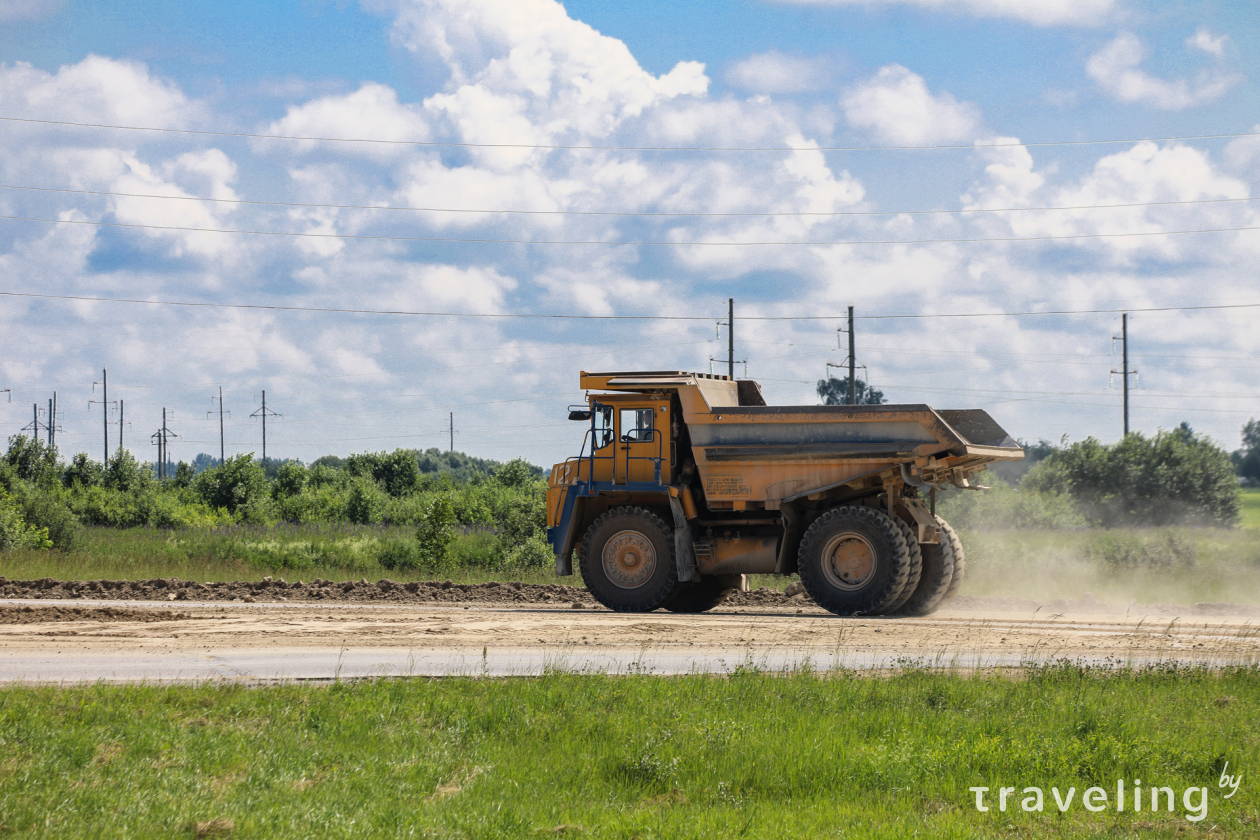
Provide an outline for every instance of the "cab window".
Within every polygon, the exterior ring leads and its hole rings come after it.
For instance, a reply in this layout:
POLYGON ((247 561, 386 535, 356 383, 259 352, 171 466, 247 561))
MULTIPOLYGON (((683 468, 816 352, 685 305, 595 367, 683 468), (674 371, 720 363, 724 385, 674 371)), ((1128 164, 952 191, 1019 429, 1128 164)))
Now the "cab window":
POLYGON ((600 449, 612 443, 614 435, 613 420, 613 406, 601 405, 595 408, 595 440, 594 445, 596 449, 600 449))
POLYGON ((620 418, 621 440, 625 442, 645 442, 653 440, 654 416, 654 408, 649 407, 645 408, 624 408, 620 410, 620 418))

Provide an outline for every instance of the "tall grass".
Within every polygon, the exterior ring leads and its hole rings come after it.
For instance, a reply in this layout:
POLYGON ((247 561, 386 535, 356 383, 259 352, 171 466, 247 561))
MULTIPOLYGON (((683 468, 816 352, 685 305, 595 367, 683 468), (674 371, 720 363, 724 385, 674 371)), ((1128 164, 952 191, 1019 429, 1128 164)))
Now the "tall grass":
POLYGON ((911 670, 888 678, 762 674, 746 669, 729 678, 550 675, 535 679, 390 680, 319 686, 94 686, 74 689, 10 688, 0 690, 0 831, 23 837, 184 837, 230 831, 233 837, 504 837, 573 836, 622 838, 823 837, 1181 837, 1183 833, 1254 837, 1257 826, 1249 774, 1260 762, 1253 724, 1260 718, 1260 677, 1255 672, 1155 671, 1102 675, 1068 666, 1051 666, 1021 677, 944 675, 911 670), (1024 814, 1015 803, 1003 814, 992 801, 999 786, 1085 789, 1096 784, 1113 792, 1119 779, 1172 787, 1179 794, 1176 813, 1091 813, 1080 807, 1024 814), (1189 786, 1209 788, 1208 820, 1188 823, 1179 796, 1189 786), (1225 800, 1216 786, 1225 763, 1244 776, 1240 795, 1225 800), (972 786, 991 787, 989 814, 976 811, 972 786))

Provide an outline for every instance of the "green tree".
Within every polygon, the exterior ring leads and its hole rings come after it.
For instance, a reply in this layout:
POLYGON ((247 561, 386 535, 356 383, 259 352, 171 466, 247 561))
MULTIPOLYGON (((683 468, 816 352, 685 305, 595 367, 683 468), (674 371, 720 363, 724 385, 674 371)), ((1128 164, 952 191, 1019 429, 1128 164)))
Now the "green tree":
POLYGON ((451 545, 456 537, 456 519, 452 502, 445 496, 436 496, 432 502, 422 523, 418 526, 416 536, 418 553, 421 564, 431 568, 441 568, 447 561, 451 545))
POLYGON ((71 462, 64 471, 62 477, 63 485, 68 488, 76 486, 87 487, 102 486, 104 479, 104 472, 100 464, 91 460, 86 453, 78 453, 72 458, 71 462))
POLYGON ((357 524, 378 524, 381 520, 385 505, 385 500, 379 487, 371 478, 364 476, 357 476, 352 481, 349 492, 346 497, 345 512, 348 519, 357 524))
POLYGON ((147 466, 140 464, 130 452, 124 449, 110 458, 104 472, 103 483, 105 487, 127 493, 133 493, 150 487, 153 483, 153 471, 147 466))
POLYGON ((22 435, 14 435, 9 438, 8 447, 4 461, 13 468, 18 479, 41 486, 52 486, 60 481, 61 472, 56 448, 47 446, 39 438, 22 435))
POLYGON ((281 466, 272 485, 272 496, 278 500, 290 498, 299 494, 304 490, 307 484, 307 470, 302 463, 295 461, 290 461, 281 466))
POLYGON ((1252 418, 1241 429, 1242 449, 1233 453, 1232 458, 1237 474, 1249 485, 1260 485, 1260 422, 1252 418))
POLYGON ((1185 424, 1172 431, 1161 431, 1151 438, 1135 432, 1114 444, 1104 445, 1093 437, 1058 450, 1034 467, 1021 483, 1021 490, 1069 494, 1083 515, 1093 523, 1104 527, 1185 524, 1229 526, 1237 522, 1239 510, 1238 485, 1228 454, 1208 438, 1197 434, 1185 424))
MULTIPOLYGON (((848 405, 849 377, 845 375, 844 379, 829 378, 825 380, 818 380, 816 389, 819 397, 825 405, 848 405)), ((887 402, 883 392, 872 388, 861 379, 855 379, 855 397, 857 405, 879 405, 887 402)))
POLYGON ((208 506, 225 508, 235 516, 246 514, 251 507, 257 508, 269 497, 269 491, 263 468, 254 460, 253 453, 244 453, 229 458, 224 464, 206 470, 197 475, 193 482, 193 489, 208 506))

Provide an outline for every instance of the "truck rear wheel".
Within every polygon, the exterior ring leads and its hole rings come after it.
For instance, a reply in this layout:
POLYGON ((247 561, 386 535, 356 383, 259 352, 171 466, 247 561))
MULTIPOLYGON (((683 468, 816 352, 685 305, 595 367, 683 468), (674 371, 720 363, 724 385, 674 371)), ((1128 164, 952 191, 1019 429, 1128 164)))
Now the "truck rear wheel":
POLYGON ((638 507, 619 507, 608 511, 593 522, 584 536, 579 554, 580 570, 588 590, 597 601, 612 610, 622 612, 648 612, 662 606, 678 593, 679 585, 674 553, 672 532, 662 519, 649 511, 638 507))
POLYGON ((956 572, 957 552, 957 539, 947 524, 938 517, 936 522, 941 529, 940 543, 921 545, 923 566, 920 580, 915 590, 901 607, 900 614, 907 616, 923 616, 934 612, 947 597, 956 572))
POLYGON ((945 521, 937 518, 942 531, 942 538, 949 537, 954 553, 954 572, 948 589, 943 600, 947 600, 953 597, 958 591, 965 576, 966 563, 964 550, 957 534, 945 521))
POLYGON ((846 616, 877 613, 888 608, 903 591, 910 571, 910 551, 903 532, 893 518, 874 508, 863 506, 844 506, 827 511, 812 523, 802 539, 799 551, 799 572, 806 591, 818 605, 836 614, 846 616))
POLYGON ((678 613, 698 613, 705 612, 718 606, 733 592, 737 591, 737 586, 733 585, 731 578, 738 579, 738 575, 708 576, 693 584, 682 584, 675 596, 664 605, 667 610, 678 613))
POLYGON ((891 604, 881 612, 885 614, 893 614, 911 598, 917 588, 922 572, 923 559, 921 546, 918 541, 917 534, 914 528, 903 520, 897 517, 892 517, 900 527, 907 542, 910 558, 910 568, 905 585, 901 592, 891 604))

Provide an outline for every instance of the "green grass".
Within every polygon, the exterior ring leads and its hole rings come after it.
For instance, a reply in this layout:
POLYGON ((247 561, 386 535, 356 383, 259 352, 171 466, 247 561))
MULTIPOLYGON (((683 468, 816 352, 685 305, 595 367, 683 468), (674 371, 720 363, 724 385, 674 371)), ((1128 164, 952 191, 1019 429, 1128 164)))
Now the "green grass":
POLYGON ((4 553, 0 573, 12 579, 143 579, 176 577, 207 582, 258 579, 265 575, 339 580, 363 577, 373 580, 385 577, 398 581, 448 579, 463 583, 510 580, 538 583, 557 583, 552 567, 526 569, 485 567, 485 557, 494 556, 492 535, 481 530, 461 535, 452 546, 450 562, 441 569, 407 571, 383 568, 375 557, 383 541, 414 540, 415 528, 401 526, 333 524, 327 525, 279 525, 267 526, 237 526, 209 529, 169 529, 86 527, 71 552, 19 550, 4 553))
POLYGON ((1260 530, 1260 489, 1243 489, 1240 494, 1241 527, 1252 530, 1260 530))
POLYGON ((551 675, 535 679, 388 680, 316 686, 109 686, 0 689, 0 833, 7 837, 190 837, 216 819, 236 837, 413 837, 520 838, 558 835, 600 838, 829 837, 863 838, 1118 837, 1255 836, 1259 829, 1252 778, 1260 759, 1260 676, 1255 672, 1158 671, 1104 674, 1061 665, 1024 674, 950 675, 911 670, 888 676, 742 673, 727 678, 551 675), (1177 813, 1091 813, 1080 807, 1080 793, 1093 784, 1113 791, 1119 778, 1174 788, 1177 813), (977 813, 969 787, 1035 786, 1045 789, 1047 812, 1024 814, 1014 799, 1006 812, 977 813), (1180 795, 1190 785, 1209 788, 1208 820, 1187 822, 1180 795), (1244 778, 1237 796, 1225 800, 1216 787, 1225 761, 1244 778), (1050 786, 1077 788, 1076 805, 1061 815, 1051 799, 1050 786))

